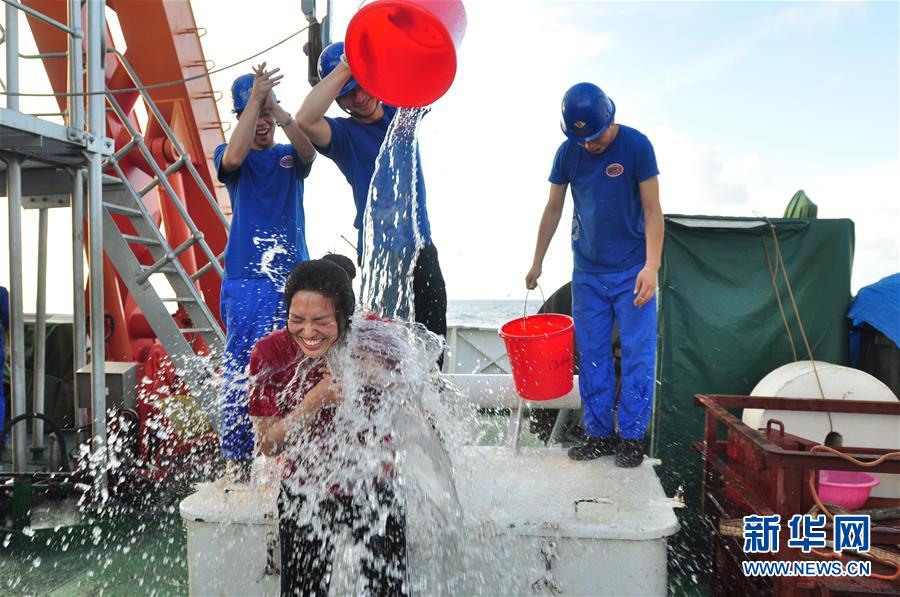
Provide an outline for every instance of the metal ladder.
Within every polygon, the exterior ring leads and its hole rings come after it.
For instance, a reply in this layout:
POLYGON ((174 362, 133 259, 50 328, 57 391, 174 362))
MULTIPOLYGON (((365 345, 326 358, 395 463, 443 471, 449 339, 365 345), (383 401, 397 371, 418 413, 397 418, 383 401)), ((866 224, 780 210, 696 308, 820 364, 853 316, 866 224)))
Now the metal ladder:
POLYGON ((177 153, 177 159, 164 170, 157 163, 141 134, 127 116, 112 92, 107 90, 107 101, 133 139, 104 162, 104 168, 112 167, 119 178, 105 177, 114 185, 105 186, 103 198, 103 240, 105 252, 121 277, 183 380, 215 429, 218 430, 219 412, 214 381, 215 367, 224 350, 225 335, 196 286, 197 280, 213 268, 221 278, 223 254, 215 255, 167 179, 171 175, 185 167, 211 205, 226 230, 230 225, 170 127, 122 54, 110 48, 107 53, 116 55, 140 91, 141 97, 177 153), (176 247, 171 247, 145 207, 142 197, 161 185, 191 232, 191 237, 176 247), (129 183, 118 161, 134 149, 138 149, 156 175, 144 188, 136 189, 129 183), (207 258, 209 262, 190 276, 177 258, 196 244, 207 258), (150 276, 162 273, 176 294, 174 298, 161 298, 150 282, 150 276), (186 311, 192 323, 191 328, 180 328, 166 307, 166 303, 176 303, 186 311), (198 355, 185 335, 200 334, 211 353, 208 357, 198 355), (136 245, 145 247, 155 261, 151 266, 142 265, 131 247, 136 245), (127 217, 136 231, 135 235, 123 233, 115 223, 114 215, 127 217))

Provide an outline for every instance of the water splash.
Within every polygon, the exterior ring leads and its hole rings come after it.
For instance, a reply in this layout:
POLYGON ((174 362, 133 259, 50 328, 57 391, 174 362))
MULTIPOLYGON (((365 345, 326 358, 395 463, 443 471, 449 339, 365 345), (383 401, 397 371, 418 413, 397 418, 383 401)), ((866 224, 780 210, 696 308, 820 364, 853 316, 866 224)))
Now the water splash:
POLYGON ((369 546, 383 537, 392 520, 401 520, 409 555, 405 591, 417 594, 448 594, 490 592, 501 586, 511 586, 504 578, 511 568, 502 563, 503 541, 492 527, 467 520, 458 496, 456 480, 467 472, 455 470, 451 456, 472 442, 477 423, 474 410, 465 406, 457 391, 443 382, 434 362, 442 349, 442 340, 419 324, 355 317, 345 340, 334 346, 322 361, 309 360, 301 369, 325 366, 338 386, 344 401, 332 411, 326 433, 319 429, 296 433, 282 456, 288 471, 283 491, 293 498, 284 513, 333 548, 330 588, 334 594, 358 593, 360 562, 373 562, 376 568, 389 569, 394 563, 369 546), (359 517, 348 525, 334 524, 331 509, 335 494, 359 517))
POLYGON ((278 255, 287 255, 288 251, 284 244, 284 240, 277 237, 260 237, 258 236, 253 238, 253 245, 258 248, 263 248, 258 271, 275 283, 279 291, 283 291, 287 272, 280 271, 274 265, 276 259, 278 255))
POLYGON ((361 292, 361 301, 364 309, 392 319, 414 320, 413 291, 413 271, 417 257, 424 244, 418 225, 419 218, 417 197, 418 153, 417 131, 422 119, 430 108, 399 108, 389 126, 384 143, 378 155, 369 193, 365 215, 362 258, 363 262, 361 292))

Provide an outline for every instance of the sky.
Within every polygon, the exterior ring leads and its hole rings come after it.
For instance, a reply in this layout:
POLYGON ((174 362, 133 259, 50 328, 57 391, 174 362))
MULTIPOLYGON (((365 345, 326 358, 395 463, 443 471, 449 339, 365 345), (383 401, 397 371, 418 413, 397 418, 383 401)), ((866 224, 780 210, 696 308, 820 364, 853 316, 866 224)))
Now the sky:
MULTIPOLYGON (((819 218, 850 218, 855 222, 856 240, 853 291, 900 269, 900 118, 900 4, 893 2, 573 2, 480 0, 466 2, 468 25, 458 52, 458 70, 453 86, 424 120, 419 135, 433 239, 438 249, 450 299, 524 299, 524 277, 531 264, 538 224, 549 192, 548 176, 555 151, 564 138, 559 128, 560 101, 568 86, 581 81, 595 82, 616 102, 618 122, 641 130, 654 145, 660 170, 661 202, 665 213, 778 217, 798 188, 819 205, 819 218)), ((202 40, 206 57, 224 66, 253 54, 305 26, 299 0, 256 0, 251 10, 212 0, 195 0, 193 8, 197 24, 209 31, 202 40)), ((308 243, 312 257, 331 251, 355 254, 341 235, 355 242, 351 190, 333 163, 320 156, 304 188, 308 243)), ((281 68, 286 78, 276 91, 283 105, 293 113, 308 92, 303 34, 258 58, 281 68)), ((568 236, 571 196, 545 260, 541 284, 547 294, 571 278, 572 259, 568 236)), ((50 312, 71 312, 70 271, 63 269, 71 254, 67 242, 52 249, 50 312)), ((223 121, 232 118, 228 91, 233 78, 250 70, 250 62, 212 76, 213 87, 225 93, 218 107, 223 121)), ((359 2, 333 0, 332 39, 340 41, 359 2)), ((33 310, 34 255, 26 255, 25 310, 33 310)), ((66 238, 69 215, 53 209, 50 237, 66 238)), ((37 218, 29 212, 24 220, 26 244, 36 242, 37 218)), ((0 263, 0 282, 9 282, 6 238, 0 263)), ((0 210, 0 234, 6 235, 6 208, 0 210)), ((41 72, 27 80, 39 89, 41 72)))

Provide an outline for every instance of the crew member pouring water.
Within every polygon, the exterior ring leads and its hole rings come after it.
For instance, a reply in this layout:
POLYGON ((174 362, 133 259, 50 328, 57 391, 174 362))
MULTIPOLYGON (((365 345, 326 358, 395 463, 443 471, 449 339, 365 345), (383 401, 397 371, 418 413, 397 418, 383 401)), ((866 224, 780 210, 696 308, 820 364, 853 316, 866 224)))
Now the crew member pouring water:
POLYGON ((223 369, 222 452, 228 463, 248 463, 252 456, 253 439, 247 411, 246 370, 254 343, 277 326, 284 316, 283 296, 284 280, 295 264, 308 259, 303 202, 304 180, 308 175, 317 152, 289 112, 280 106, 273 91, 282 77, 277 69, 268 70, 263 62, 250 74, 240 75, 232 85, 233 112, 237 115, 237 124, 228 143, 215 148, 214 159, 218 179, 227 187, 232 209, 232 220, 224 258, 224 272, 221 294, 221 317, 227 331, 223 369), (275 144, 274 137, 276 125, 283 130, 291 144, 275 144))
MULTIPOLYGON (((375 170, 377 157, 397 108, 380 102, 360 86, 352 76, 343 54, 344 42, 336 42, 323 49, 318 62, 318 72, 321 80, 307 96, 297 115, 298 122, 321 154, 334 161, 351 186, 356 209, 354 227, 359 231, 357 249, 361 261, 363 242, 363 226, 370 186, 375 170), (333 101, 350 117, 333 118, 324 116, 333 101)), ((447 300, 445 283, 438 258, 438 252, 432 241, 426 206, 426 193, 421 163, 416 150, 416 208, 418 233, 424 244, 418 255, 413 272, 414 315, 416 321, 438 335, 446 336, 446 316, 447 300)), ((377 254, 384 239, 376 238, 373 249, 377 254)), ((400 252, 414 254, 415 247, 400 247, 400 252)))
POLYGON ((563 97, 561 128, 567 138, 557 150, 549 179, 552 188, 540 223, 532 267, 526 275, 526 288, 534 289, 542 271, 543 259, 561 216, 567 190, 571 184, 574 207, 571 235, 574 258, 572 310, 580 359, 579 386, 587 441, 568 450, 570 459, 587 460, 615 453, 617 467, 636 467, 643 461, 645 432, 652 412, 657 325, 655 292, 664 236, 664 220, 659 200, 658 169, 652 144, 641 131, 615 123, 615 104, 598 86, 586 82, 573 85, 563 97), (620 329, 622 380, 617 408, 616 383, 610 339, 614 320, 620 329))

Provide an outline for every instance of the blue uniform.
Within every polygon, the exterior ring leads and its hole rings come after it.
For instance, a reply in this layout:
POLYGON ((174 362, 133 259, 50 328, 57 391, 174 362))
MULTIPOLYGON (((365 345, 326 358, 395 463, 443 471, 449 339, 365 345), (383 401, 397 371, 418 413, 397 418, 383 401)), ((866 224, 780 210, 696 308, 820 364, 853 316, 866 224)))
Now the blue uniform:
MULTIPOLYGON (((396 112, 396 108, 383 104, 384 115, 380 121, 368 124, 361 123, 351 118, 324 118, 330 125, 332 137, 330 147, 318 149, 321 153, 334 161, 352 188, 353 196, 357 211, 353 226, 358 230, 358 252, 361 253, 363 245, 362 231, 370 184, 375 170, 376 161, 390 124, 396 112)), ((417 230, 425 246, 431 244, 431 235, 426 206, 426 191, 419 152, 417 147, 415 154, 416 166, 416 198, 417 230)), ((400 164, 393 169, 400 172, 411 172, 411 167, 400 164)), ((411 242, 411 238, 404 241, 411 242)))
MULTIPOLYGON (((9 298, 7 289, 0 285, 0 430, 3 429, 5 422, 5 394, 2 382, 2 373, 5 363, 5 346, 7 331, 10 325, 9 314, 9 298)), ((5 443, 5 438, 0 437, 0 447, 5 443)))
POLYGON ((285 278, 297 263, 308 260, 303 203, 303 180, 309 175, 311 164, 304 164, 291 145, 279 144, 267 149, 249 151, 240 168, 224 174, 220 166, 227 145, 216 147, 214 158, 219 180, 227 187, 232 207, 232 221, 225 253, 225 272, 222 286, 220 312, 227 333, 223 366, 222 451, 226 459, 246 459, 252 457, 253 439, 247 408, 246 371, 254 343, 284 322, 285 309, 283 295, 285 278))
POLYGON ((646 260, 646 244, 643 213, 638 184, 659 174, 652 145, 645 135, 630 127, 621 125, 612 143, 600 155, 593 155, 574 141, 566 140, 557 151, 549 181, 554 184, 570 184, 575 208, 571 233, 574 258, 573 289, 573 316, 580 359, 579 389, 582 397, 585 428, 590 437, 611 437, 615 430, 613 419, 616 386, 611 345, 612 321, 618 321, 622 350, 622 383, 618 408, 618 433, 625 440, 643 439, 651 413, 654 384, 656 333, 656 297, 639 308, 633 305, 635 280, 646 260))

